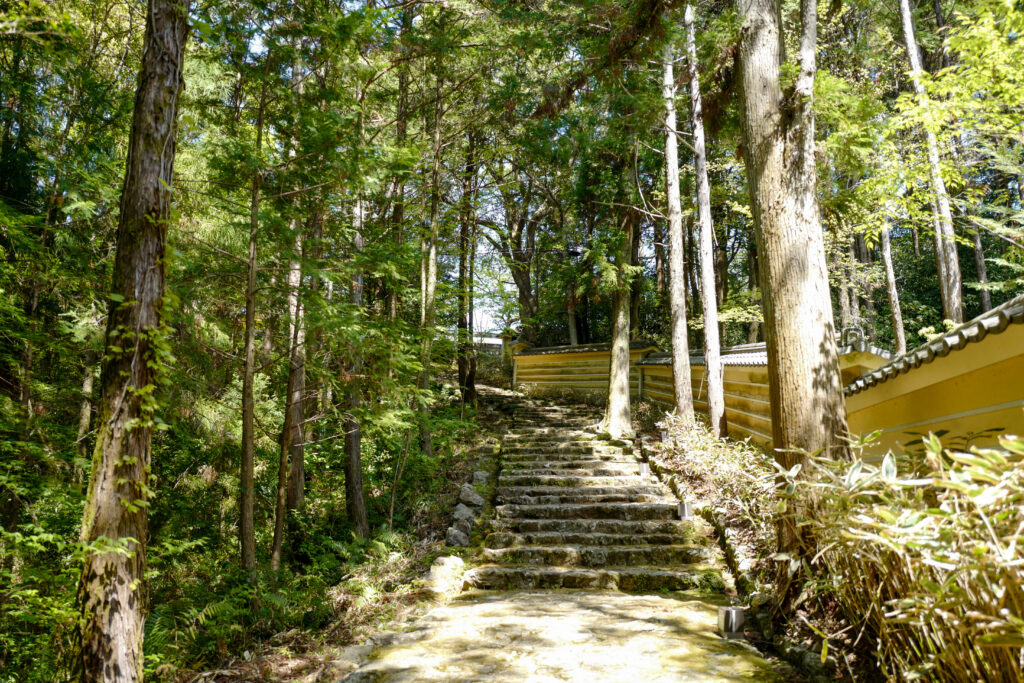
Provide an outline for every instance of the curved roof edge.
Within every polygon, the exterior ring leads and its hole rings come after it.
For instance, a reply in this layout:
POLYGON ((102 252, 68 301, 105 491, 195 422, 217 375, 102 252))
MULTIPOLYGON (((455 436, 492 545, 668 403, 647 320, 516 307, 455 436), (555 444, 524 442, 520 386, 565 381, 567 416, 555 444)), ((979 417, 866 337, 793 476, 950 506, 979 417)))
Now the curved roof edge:
POLYGON ((891 362, 857 379, 845 387, 844 393, 849 396, 891 379, 969 345, 980 341, 989 335, 1001 333, 1010 325, 1024 323, 1024 293, 983 314, 945 334, 897 358, 891 362))

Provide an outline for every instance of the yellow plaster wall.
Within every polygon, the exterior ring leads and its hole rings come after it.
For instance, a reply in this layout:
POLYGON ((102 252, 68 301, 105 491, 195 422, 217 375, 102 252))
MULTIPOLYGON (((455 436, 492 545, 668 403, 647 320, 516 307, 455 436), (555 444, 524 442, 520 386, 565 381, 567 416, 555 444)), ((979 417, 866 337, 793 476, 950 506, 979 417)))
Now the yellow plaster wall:
MULTIPOLYGON (((1024 325, 1013 325, 1000 334, 993 335, 849 397, 847 403, 850 429, 854 434, 882 430, 879 442, 872 450, 872 454, 879 455, 891 449, 902 450, 908 442, 921 438, 909 432, 925 433, 948 429, 949 434, 943 438, 945 443, 993 428, 1003 428, 1006 433, 1024 434, 1024 325)), ((996 441, 995 436, 971 442, 978 445, 993 445, 996 441)))
MULTIPOLYGON (((949 431, 943 442, 953 444, 955 439, 998 427, 1011 434, 1024 434, 1024 325, 1012 325, 1003 331, 846 398, 850 431, 856 435, 881 430, 880 440, 868 455, 878 456, 891 449, 902 450, 907 442, 920 438, 908 432, 949 431)), ((515 356, 516 381, 521 387, 607 391, 609 351, 591 351, 578 353, 524 356, 515 356)), ((771 421, 767 367, 726 365, 724 371, 726 414, 731 434, 770 447, 771 421)), ((674 405, 671 365, 635 365, 650 349, 631 350, 631 395, 640 396, 642 371, 643 398, 669 409, 674 405)), ((706 388, 702 385, 704 366, 691 366, 695 408, 706 414, 706 388)), ((845 360, 844 369, 865 372, 873 368, 852 354, 845 360)), ((979 445, 995 444, 995 436, 971 442, 979 445)))

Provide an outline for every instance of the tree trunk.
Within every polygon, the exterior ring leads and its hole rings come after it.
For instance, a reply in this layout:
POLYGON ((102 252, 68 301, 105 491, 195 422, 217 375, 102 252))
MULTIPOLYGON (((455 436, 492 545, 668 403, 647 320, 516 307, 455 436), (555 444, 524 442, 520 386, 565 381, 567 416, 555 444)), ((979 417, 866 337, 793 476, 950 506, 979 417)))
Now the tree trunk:
MULTIPOLYGON (((784 95, 779 79, 782 60, 779 9, 775 0, 737 0, 737 9, 743 22, 739 47, 742 125, 749 192, 760 261, 762 300, 766 330, 774 458, 787 470, 804 461, 803 452, 821 451, 832 456, 846 454, 841 437, 847 430, 823 240, 817 203, 812 100, 815 71, 816 0, 802 0, 799 69, 792 95, 784 95)), ((779 548, 783 551, 797 551, 801 539, 794 515, 786 515, 779 524, 779 548)))
MULTIPOLYGON (((92 396, 94 384, 94 375, 95 353, 90 349, 85 352, 85 370, 82 385, 78 428, 76 441, 80 458, 85 459, 89 456, 88 435, 91 425, 92 409, 92 396)), ((82 467, 75 465, 75 480, 81 482, 82 467)))
POLYGON ((673 72, 673 57, 671 47, 666 47, 663 63, 663 82, 662 93, 666 109, 665 128, 666 185, 669 241, 669 291, 671 327, 673 382, 676 413, 686 422, 694 420, 694 414, 686 313, 686 284, 679 176, 675 99, 675 82, 673 72))
MULTIPOLYGON (((755 294, 751 296, 751 302, 760 305, 760 297, 757 291, 759 280, 759 273, 757 249, 755 244, 751 241, 747 247, 748 281, 748 289, 755 294)), ((758 321, 751 321, 748 326, 747 343, 755 343, 763 337, 762 332, 762 323, 758 321)), ((753 235, 749 238, 753 240, 753 235)))
POLYGON ((656 293, 659 304, 659 311, 667 290, 666 255, 664 229, 663 225, 659 221, 654 223, 654 237, 655 271, 656 293))
POLYGON ((987 271, 980 230, 975 230, 973 237, 973 247, 976 270, 979 283, 982 287, 979 291, 979 296, 982 312, 986 312, 992 308, 992 303, 991 292, 984 287, 989 281, 987 275, 987 271))
MULTIPOLYGON (((715 264, 713 250, 713 230, 710 200, 710 191, 707 172, 702 107, 695 42, 694 15, 693 5, 688 3, 685 10, 684 19, 687 31, 687 46, 693 140, 697 189, 701 289, 704 318, 704 337, 705 379, 707 390, 709 419, 712 431, 720 437, 727 437, 727 424, 724 408, 723 370, 721 360, 718 318, 718 305, 715 288, 715 264)), ((727 279, 727 274, 722 271, 721 276, 723 281, 727 279)))
MULTIPOLYGON (((346 456, 344 466, 346 501, 346 512, 357 536, 364 538, 368 537, 370 532, 362 474, 361 453, 361 427, 357 417, 361 407, 361 385, 359 378, 362 371, 362 358, 359 349, 353 349, 353 354, 348 389, 348 409, 344 423, 346 456)), ((364 211, 362 197, 357 197, 354 211, 355 233, 353 237, 353 251, 358 254, 364 247, 363 229, 364 211)), ((351 301, 357 311, 362 314, 364 287, 364 274, 358 270, 352 277, 351 301)))
MULTIPOLYGON (((869 341, 873 343, 877 341, 877 335, 876 314, 874 302, 874 296, 875 286, 872 280, 867 274, 867 269, 861 279, 863 290, 862 300, 863 304, 865 325, 869 341)), ((855 240, 858 262, 862 264, 869 270, 873 264, 873 255, 864 238, 863 234, 857 234, 855 240)))
MULTIPOLYGON (((395 145, 400 149, 406 145, 407 131, 409 76, 407 62, 403 60, 398 68, 398 94, 396 106, 396 128, 395 145)), ((401 249, 404 239, 404 217, 406 186, 404 177, 397 179, 398 185, 391 219, 395 232, 394 240, 397 247, 401 249)), ((387 300, 388 319, 395 322, 398 317, 400 285, 398 281, 389 281, 387 300)), ((404 56, 408 50, 405 40, 413 21, 414 6, 401 10, 401 37, 398 42, 400 54, 404 56)))
MULTIPOLYGON (((471 237, 469 263, 468 302, 468 335, 470 342, 469 366, 466 381, 466 387, 467 391, 466 400, 476 407, 478 398, 475 380, 476 376, 478 355, 475 345, 474 301, 475 291, 474 284, 478 234, 478 229, 475 219, 471 237)), ((479 188, 479 182, 474 177, 473 206, 473 214, 476 215, 476 204, 479 188)))
POLYGON ((305 478, 304 465, 304 446, 306 439, 305 416, 306 368, 306 339, 305 306, 302 300, 302 266, 304 259, 304 251, 303 236, 300 228, 296 226, 295 253, 289 269, 289 296, 290 336, 293 341, 290 355, 289 372, 291 423, 291 430, 288 436, 290 458, 286 506, 288 510, 299 509, 304 503, 305 478))
MULTIPOLYGON (((642 277, 634 277, 630 283, 630 300, 629 298, 630 327, 631 333, 639 329, 640 323, 640 315, 642 299, 642 277)), ((642 231, 638 226, 633 232, 633 236, 629 264, 639 264, 640 249, 641 245, 642 231)), ((635 187, 637 181, 635 174, 633 177, 635 187)), ((541 289, 538 282, 538 290, 541 289)))
POLYGON ((301 408, 303 387, 299 386, 300 374, 304 384, 304 358, 300 355, 304 346, 304 328, 301 296, 299 290, 301 283, 301 264, 302 234, 297 224, 293 221, 292 230, 294 234, 293 253, 289 263, 287 300, 289 320, 289 370, 285 401, 284 422, 281 434, 277 492, 275 508, 275 521, 270 566, 275 571, 280 569, 287 512, 294 501, 292 483, 295 479, 295 473, 290 470, 290 459, 294 461, 294 445, 303 443, 303 429, 301 408))
MULTIPOLYGON (((262 174, 259 170, 253 174, 250 203, 250 223, 245 301, 245 318, 242 405, 242 429, 241 444, 239 532, 241 564, 245 570, 251 571, 256 568, 254 515, 255 404, 254 399, 255 359, 255 315, 258 260, 257 255, 259 223, 258 219, 262 174)), ((261 90, 257 119, 255 148, 258 156, 262 145, 263 128, 266 103, 266 84, 261 90)), ((269 355, 269 349, 264 354, 269 355)))
MULTIPOLYGON (((288 443, 290 460, 286 496, 286 510, 294 510, 303 507, 305 490, 304 447, 306 439, 306 413, 305 409, 306 379, 306 342, 305 305, 302 294, 303 265, 306 260, 303 226, 299 219, 294 219, 292 228, 294 232, 294 242, 288 273, 289 336, 291 343, 289 350, 289 367, 287 409, 291 411, 290 429, 285 432, 284 438, 288 443)), ((302 70, 302 58, 296 55, 292 68, 292 88, 296 94, 303 95, 305 81, 299 78, 302 70)), ((307 218, 306 229, 313 227, 318 215, 318 207, 307 218)), ((293 156, 294 151, 289 150, 289 156, 293 156)))
POLYGON ((458 379, 460 390, 460 414, 464 415, 465 406, 469 395, 468 382, 473 340, 469 333, 469 266, 470 236, 473 232, 475 217, 473 202, 474 181, 477 173, 475 158, 475 136, 472 132, 467 135, 466 159, 462 187, 462 213, 459 232, 458 309, 457 332, 457 357, 458 379))
POLYGON ((617 281, 612 304, 612 338, 610 354, 609 383, 605 415, 598 427, 599 431, 609 434, 613 439, 629 439, 635 436, 631 421, 630 392, 630 288, 626 278, 626 266, 631 264, 633 235, 635 229, 635 220, 632 209, 626 207, 627 214, 624 221, 625 232, 621 249, 616 265, 617 281))
POLYGON ((438 75, 435 91, 434 129, 433 134, 429 225, 428 232, 424 234, 421 249, 421 326, 422 336, 420 388, 422 392, 419 425, 421 452, 428 458, 432 456, 432 441, 429 423, 429 405, 427 398, 430 389, 431 371, 431 347, 434 331, 436 310, 435 305, 437 278, 437 243, 439 234, 440 172, 442 141, 441 130, 442 122, 442 80, 438 75))
MULTIPOLYGON (((964 319, 961 286, 961 277, 948 194, 941 174, 938 142, 934 133, 926 127, 925 132, 929 169, 938 215, 935 238, 936 258, 944 316, 956 323, 962 323, 964 319)), ((920 54, 914 35, 913 22, 909 0, 900 0, 900 12, 911 71, 911 81, 917 97, 922 100, 927 96, 918 75, 922 70, 920 54)))
POLYGON ((568 329, 569 343, 572 347, 578 345, 578 334, 576 320, 576 299, 575 284, 571 282, 567 287, 566 298, 566 306, 568 329))
POLYGON ((906 338, 893 263, 891 245, 890 230, 886 227, 882 229, 881 240, 881 251, 886 281, 886 287, 891 311, 893 326, 897 347, 897 353, 902 356, 907 352, 906 338))
POLYGON ((142 680, 145 600, 145 543, 147 538, 152 424, 158 405, 152 388, 159 380, 159 368, 164 362, 162 308, 164 292, 164 258, 175 152, 178 107, 188 26, 189 1, 150 0, 121 200, 104 357, 101 373, 97 436, 80 537, 87 546, 76 600, 80 618, 72 678, 79 681, 129 682, 142 680))

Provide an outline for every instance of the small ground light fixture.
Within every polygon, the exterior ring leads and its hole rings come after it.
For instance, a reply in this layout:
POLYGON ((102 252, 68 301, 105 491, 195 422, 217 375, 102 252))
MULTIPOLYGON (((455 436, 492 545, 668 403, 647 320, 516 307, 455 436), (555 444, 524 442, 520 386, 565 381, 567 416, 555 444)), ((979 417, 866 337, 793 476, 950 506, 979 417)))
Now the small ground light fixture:
POLYGON ((641 462, 639 466, 640 466, 640 476, 646 477, 649 476, 651 471, 649 463, 645 462, 641 462))
POLYGON ((718 609, 718 627, 720 635, 724 638, 731 639, 744 638, 743 629, 745 618, 745 608, 733 606, 720 606, 718 609))
POLYGON ((678 515, 681 520, 688 520, 693 518, 693 506, 691 502, 685 501, 678 502, 678 515))

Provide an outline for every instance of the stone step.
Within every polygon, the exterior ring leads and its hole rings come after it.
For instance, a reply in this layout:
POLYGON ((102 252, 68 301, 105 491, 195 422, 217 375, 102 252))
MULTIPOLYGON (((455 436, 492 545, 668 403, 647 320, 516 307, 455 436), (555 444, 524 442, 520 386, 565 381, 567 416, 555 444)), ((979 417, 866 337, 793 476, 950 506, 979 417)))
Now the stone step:
POLYGON ((498 518, 493 521, 492 525, 496 532, 536 533, 543 532, 628 534, 635 535, 666 534, 684 534, 693 533, 694 526, 693 522, 678 520, 630 520, 608 519, 537 519, 515 518, 498 518))
POLYGON ((528 474, 518 473, 512 474, 503 472, 499 477, 498 485, 504 487, 515 486, 562 487, 567 489, 597 487, 632 486, 647 484, 650 480, 639 475, 621 476, 592 476, 561 474, 528 474))
POLYGON ((542 440, 561 441, 577 439, 581 437, 588 438, 596 440, 595 436, 579 430, 571 429, 567 429, 563 426, 538 425, 533 427, 527 426, 522 426, 514 427, 508 431, 504 438, 509 440, 516 439, 524 439, 533 438, 542 440))
POLYGON ((502 464, 506 467, 517 467, 522 463, 539 462, 603 461, 620 462, 639 462, 636 458, 631 455, 614 452, 603 453, 597 452, 587 454, 579 453, 553 453, 549 454, 530 452, 529 453, 507 454, 502 455, 502 464))
POLYGON ((660 495, 664 492, 661 487, 647 483, 641 485, 601 487, 597 486, 580 489, 569 489, 559 486, 507 486, 498 488, 495 493, 499 499, 509 499, 523 495, 530 496, 561 495, 660 495))
POLYGON ((506 442, 502 450, 503 454, 510 454, 535 452, 554 453, 588 453, 596 451, 607 452, 621 452, 621 447, 607 446, 598 442, 576 441, 544 442, 531 442, 526 443, 516 442, 506 442))
POLYGON ((544 519, 600 519, 604 520, 613 519, 632 521, 639 520, 673 520, 677 513, 677 505, 668 503, 592 503, 586 504, 539 505, 500 505, 495 508, 497 517, 544 519))
POLYGON ((562 459, 558 458, 549 460, 541 458, 529 460, 503 460, 502 469, 509 472, 525 470, 578 469, 589 469, 597 467, 619 467, 624 466, 639 467, 639 462, 631 456, 619 457, 598 458, 582 457, 577 453, 575 459, 562 459))
POLYGON ((522 494, 506 497, 499 496, 496 502, 500 504, 525 505, 583 504, 588 503, 637 503, 644 502, 659 503, 666 502, 675 503, 663 494, 603 494, 572 493, 568 494, 546 494, 540 495, 522 494))
POLYGON ((502 564, 521 564, 568 567, 601 567, 674 566, 696 564, 710 559, 714 554, 707 547, 686 545, 618 546, 574 545, 558 546, 528 546, 504 548, 483 548, 482 560, 502 564))
POLYGON ((558 467, 558 463, 539 463, 539 467, 529 468, 503 468, 499 477, 507 475, 512 476, 546 475, 565 476, 614 476, 639 475, 641 470, 640 464, 635 461, 631 462, 611 462, 597 461, 592 463, 584 463, 574 467, 558 467))
POLYGON ((614 568, 592 569, 552 567, 500 566, 485 566, 466 572, 465 583, 470 587, 486 589, 541 589, 545 588, 594 589, 654 592, 663 590, 676 591, 696 590, 723 591, 726 586, 719 571, 711 566, 669 571, 649 568, 614 568))
POLYGON ((485 548, 517 548, 525 546, 552 546, 573 545, 596 546, 666 546, 690 544, 694 539, 705 540, 693 533, 645 534, 590 533, 584 532, 570 533, 558 531, 522 533, 497 532, 488 535, 484 543, 485 548))

